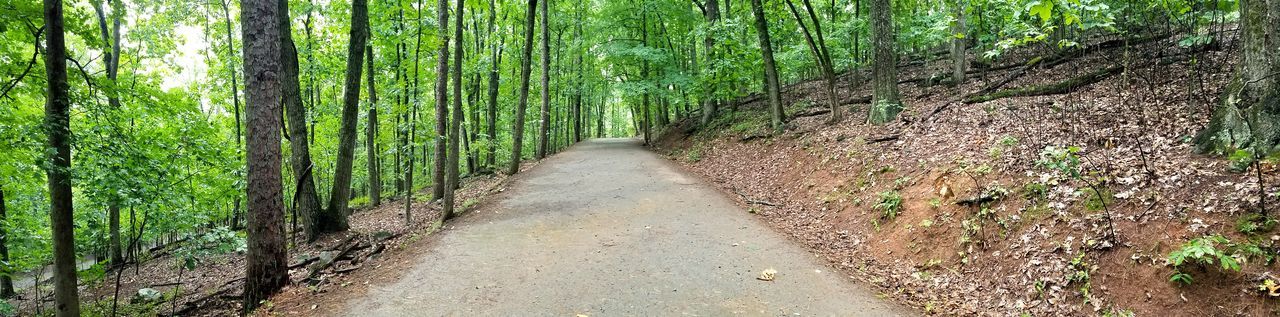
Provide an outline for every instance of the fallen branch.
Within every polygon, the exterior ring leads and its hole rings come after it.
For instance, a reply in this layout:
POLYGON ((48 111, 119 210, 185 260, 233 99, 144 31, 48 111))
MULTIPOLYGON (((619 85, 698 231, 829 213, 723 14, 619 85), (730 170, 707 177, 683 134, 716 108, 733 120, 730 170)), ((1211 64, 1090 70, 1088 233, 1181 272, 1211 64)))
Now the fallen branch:
POLYGON ((899 134, 893 134, 895 135, 890 135, 872 138, 865 141, 867 145, 868 144, 871 144, 889 141, 897 140, 901 137, 900 136, 899 134))
POLYGON ((1164 33, 1154 35, 1129 39, 1115 39, 1102 42, 1082 48, 1066 50, 1047 57, 1036 57, 1029 60, 1020 68, 1004 78, 994 83, 987 86, 972 95, 985 95, 990 94, 996 91, 1012 81, 1025 75, 1030 69, 1038 67, 1049 68, 1066 62, 1076 57, 1081 56, 1086 53, 1103 49, 1107 49, 1130 45, 1141 44, 1166 38, 1170 34, 1164 33))
POLYGON ((775 207, 779 207, 779 205, 765 200, 758 200, 752 199, 738 191, 735 189, 731 191, 738 195, 739 195, 742 200, 748 204, 762 205, 766 206, 775 207))
POLYGON ((1126 68, 1122 66, 1113 66, 1094 71, 1081 76, 1069 79, 1061 82, 1042 85, 1035 85, 998 91, 993 93, 979 95, 975 95, 965 98, 964 102, 969 104, 985 102, 1008 97, 1018 97, 1048 95, 1069 93, 1081 87, 1095 83, 1120 72, 1126 68))

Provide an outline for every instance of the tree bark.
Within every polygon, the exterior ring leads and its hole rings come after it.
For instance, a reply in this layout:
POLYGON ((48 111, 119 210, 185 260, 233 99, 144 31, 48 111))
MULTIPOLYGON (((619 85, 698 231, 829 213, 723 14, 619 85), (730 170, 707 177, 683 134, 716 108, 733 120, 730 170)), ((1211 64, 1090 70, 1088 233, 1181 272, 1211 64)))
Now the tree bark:
POLYGON ((551 0, 543 0, 541 3, 541 20, 540 27, 542 40, 541 45, 541 106, 539 121, 538 139, 535 154, 536 159, 542 159, 546 157, 550 138, 549 129, 550 123, 550 100, 549 89, 550 67, 550 40, 548 24, 548 2, 551 0))
POLYGON ((527 107, 528 100, 529 78, 531 70, 530 64, 532 57, 533 33, 535 14, 537 10, 537 0, 529 0, 525 22, 524 46, 522 54, 520 88, 513 126, 513 130, 512 158, 507 171, 510 176, 518 173, 521 159, 522 142, 523 138, 525 114, 527 107))
MULTIPOLYGON (((704 125, 708 124, 715 117, 717 109, 717 104, 714 97, 708 97, 703 102, 703 111, 700 123, 704 125)), ((719 22, 720 14, 717 0, 707 0, 705 7, 705 16, 710 26, 714 28, 719 22)), ((716 41, 713 35, 716 32, 708 32, 704 39, 705 54, 708 61, 715 61, 715 49, 714 49, 716 41)), ((714 86, 711 90, 714 92, 714 86)))
POLYGON ((450 40, 448 31, 449 17, 448 0, 438 0, 437 10, 439 27, 438 34, 441 41, 436 72, 435 99, 435 119, 436 141, 433 176, 433 199, 441 199, 445 198, 447 190, 448 165, 449 161, 448 144, 451 140, 447 139, 449 134, 449 92, 448 88, 449 78, 449 44, 450 40))
POLYGON ((314 241, 320 232, 320 215, 322 207, 315 187, 312 160, 309 153, 309 145, 306 110, 302 104, 299 77, 298 57, 295 44, 292 38, 287 0, 278 0, 280 41, 279 45, 281 66, 280 81, 283 107, 287 117, 291 155, 290 162, 294 172, 295 188, 294 197, 294 207, 304 226, 304 235, 308 242, 314 241))
POLYGON ((281 61, 279 3, 271 0, 242 0, 241 12, 243 19, 242 36, 244 43, 244 59, 246 91, 248 109, 247 118, 247 160, 248 164, 247 185, 249 190, 247 226, 248 251, 246 257, 246 272, 243 306, 246 313, 256 308, 261 302, 279 291, 288 281, 281 182, 280 123, 282 90, 280 85, 281 61))
POLYGON ((352 18, 347 57, 345 88, 343 98, 343 109, 339 135, 339 143, 335 169, 335 173, 329 206, 322 217, 322 232, 336 232, 348 230, 348 205, 350 201, 351 185, 359 101, 361 75, 365 45, 369 35, 367 0, 354 0, 352 4, 352 18))
MULTIPOLYGON (((242 144, 241 109, 238 87, 238 77, 234 63, 229 63, 231 85, 233 106, 233 113, 235 125, 235 139, 237 152, 243 150, 242 144)), ((233 21, 230 15, 228 0, 222 0, 221 2, 226 22, 225 26, 228 54, 230 56, 235 54, 232 25, 233 21)), ((237 229, 240 225, 241 209, 241 199, 242 195, 237 194, 234 199, 233 206, 232 227, 237 229)))
POLYGON ((1280 143, 1280 75, 1280 58, 1275 58, 1275 53, 1280 47, 1280 0, 1241 0, 1240 7, 1243 57, 1237 75, 1224 91, 1219 104, 1206 128, 1198 133, 1194 140, 1197 151, 1204 153, 1212 152, 1227 153, 1236 149, 1253 148, 1258 155, 1265 155, 1274 151, 1280 143))
POLYGON ((965 81, 967 64, 966 59, 966 44, 968 37, 966 33, 965 8, 966 0, 956 0, 954 5, 953 12, 954 21, 952 27, 952 32, 951 51, 953 68, 952 81, 953 86, 961 84, 965 81))
MULTIPOLYGON (((7 210, 3 186, 0 186, 0 262, 6 263, 10 263, 10 255, 8 245, 7 210)), ((0 271, 0 299, 12 299, 16 294, 11 274, 15 273, 8 270, 0 271)))
POLYGON ((775 132, 782 132, 785 115, 783 109, 780 94, 780 84, 778 78, 777 70, 772 48, 771 39, 768 28, 767 20, 761 0, 751 0, 751 5, 754 16, 754 25, 758 34, 761 48, 765 79, 765 92, 768 97, 768 105, 771 116, 771 125, 775 132))
MULTIPOLYGON (((454 36, 454 59, 452 75, 453 84, 453 99, 452 124, 449 128, 448 142, 449 146, 447 159, 448 173, 446 182, 444 200, 442 204, 442 220, 450 220, 454 215, 454 203, 456 190, 459 186, 459 148, 464 117, 462 97, 462 61, 464 50, 463 34, 462 29, 464 16, 464 0, 456 0, 454 36)), ((448 0, 438 0, 444 4, 448 0)), ((445 38, 445 44, 449 39, 445 38)), ((444 19, 446 25, 448 20, 444 19)))
POLYGON ((378 128, 376 82, 374 67, 374 54, 372 42, 370 37, 370 42, 366 46, 366 56, 367 80, 369 100, 366 129, 366 154, 369 189, 369 193, 372 207, 378 207, 381 203, 381 182, 380 153, 377 142, 377 136, 378 128))
MULTIPOLYGON (((108 79, 112 84, 112 88, 107 90, 108 106, 115 111, 120 108, 117 80, 120 55, 120 29, 122 13, 114 11, 124 8, 119 2, 114 0, 112 28, 108 30, 107 19, 103 7, 103 2, 97 2, 94 8, 97 15, 102 38, 109 49, 104 51, 103 63, 106 69, 108 79)), ((120 267, 123 263, 120 235, 120 204, 121 198, 113 194, 108 204, 109 240, 109 262, 112 267, 120 267)))
POLYGON ((43 0, 46 40, 45 58, 47 89, 44 126, 48 137, 47 159, 49 163, 47 174, 50 202, 50 221, 53 241, 55 310, 55 315, 61 317, 79 316, 80 312, 77 285, 72 196, 71 153, 70 106, 66 68, 66 50, 64 37, 63 5, 61 0, 43 0))
MULTIPOLYGON (((500 35, 497 40, 491 40, 491 50, 492 58, 488 76, 487 93, 486 130, 490 144, 488 148, 488 154, 486 158, 486 166, 496 170, 497 132, 496 128, 498 117, 497 104, 500 81, 500 69, 502 57, 502 53, 505 43, 505 36, 500 35)), ((494 27, 497 14, 495 0, 490 0, 489 5, 490 13, 488 21, 489 34, 494 34, 494 27)))
POLYGON ((871 0, 871 18, 873 54, 873 98, 868 117, 868 122, 874 124, 883 124, 892 121, 902 109, 897 83, 897 73, 896 69, 897 57, 895 51, 896 37, 892 17, 891 0, 871 0))

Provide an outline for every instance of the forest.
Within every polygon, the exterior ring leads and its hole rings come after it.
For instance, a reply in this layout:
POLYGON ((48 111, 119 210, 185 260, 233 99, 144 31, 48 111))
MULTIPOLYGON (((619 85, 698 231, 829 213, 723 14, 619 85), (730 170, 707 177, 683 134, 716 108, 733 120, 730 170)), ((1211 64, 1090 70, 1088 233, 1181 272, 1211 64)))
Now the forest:
POLYGON ((889 297, 926 314, 1065 315, 1266 315, 1280 312, 1273 210, 1280 193, 1274 183, 1280 154, 1280 0, 562 0, 201 0, 0 0, 0 316, 235 315, 272 310, 344 283, 341 277, 444 229, 504 190, 517 175, 592 138, 631 138, 693 170, 769 223, 847 271, 857 271, 889 297), (1016 253, 1052 255, 1044 266, 1018 266, 1041 258, 1007 258, 1016 253), (801 224, 810 217, 829 218, 842 224, 801 224), (1140 283, 1118 279, 1128 273, 1153 277, 1140 283), (1030 251, 1032 236, 1055 240, 1030 251), (1152 285, 1155 291, 1094 284, 1152 285), (939 285, 940 275, 972 287, 939 285), (1036 275, 1065 276, 1055 281, 1022 278, 1036 275))

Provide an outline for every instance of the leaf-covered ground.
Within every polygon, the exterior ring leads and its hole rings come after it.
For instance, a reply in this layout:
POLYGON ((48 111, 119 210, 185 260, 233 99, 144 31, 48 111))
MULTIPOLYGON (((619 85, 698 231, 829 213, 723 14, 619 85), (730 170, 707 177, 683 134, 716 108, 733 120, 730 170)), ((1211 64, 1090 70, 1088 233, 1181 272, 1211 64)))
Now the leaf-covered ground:
MULTIPOLYGON (((882 126, 865 125, 866 104, 849 104, 851 116, 834 127, 822 124, 825 95, 818 80, 784 87, 784 103, 793 118, 784 134, 766 137, 767 116, 759 98, 746 98, 707 127, 699 129, 691 119, 668 128, 656 148, 732 193, 746 207, 850 274, 879 287, 884 293, 932 314, 1011 316, 1096 315, 1134 313, 1141 316, 1272 316, 1280 312, 1275 300, 1257 289, 1273 275, 1276 234, 1268 228, 1245 233, 1237 228, 1242 219, 1261 211, 1257 171, 1230 172, 1233 162, 1223 157, 1194 154, 1189 139, 1206 124, 1220 92, 1232 76, 1235 42, 1230 39, 1216 47, 1184 48, 1174 36, 1134 46, 1093 50, 1056 66, 1033 68, 1007 85, 1005 89, 1058 82, 1108 67, 1124 67, 1128 70, 1067 94, 1007 98, 967 105, 962 99, 1017 71, 1016 67, 973 75, 966 84, 950 87, 919 81, 900 84, 907 109, 898 121, 882 126), (1231 251, 1242 264, 1239 272, 1220 270, 1217 265, 1185 265, 1182 270, 1194 279, 1190 286, 1169 281, 1174 269, 1165 263, 1167 255, 1191 239, 1222 234, 1236 247, 1257 247, 1261 252, 1231 251)), ((902 81, 947 72, 949 61, 935 60, 899 68, 902 81)), ((1268 209, 1274 213, 1277 176, 1273 164, 1261 164, 1268 209)), ((869 85, 850 85, 855 76, 847 74, 841 80, 840 100, 854 100, 870 94, 869 85)), ((996 66, 1027 62, 1045 51, 1029 49, 1004 58, 996 66)))

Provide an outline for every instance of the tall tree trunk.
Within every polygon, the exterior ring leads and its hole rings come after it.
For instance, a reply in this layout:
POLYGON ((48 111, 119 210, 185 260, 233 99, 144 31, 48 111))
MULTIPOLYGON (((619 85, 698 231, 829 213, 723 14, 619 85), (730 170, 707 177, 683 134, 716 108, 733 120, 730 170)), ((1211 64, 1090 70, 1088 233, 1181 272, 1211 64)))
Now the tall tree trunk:
MULTIPOLYGON (((8 246, 8 221, 7 210, 3 186, 0 186, 0 262, 7 263, 11 262, 8 246)), ((12 278, 12 274, 17 273, 7 270, 0 270, 0 299, 12 299, 16 294, 12 278)))
POLYGON ((374 52, 372 42, 366 45, 366 56, 367 80, 369 100, 366 129, 366 149, 369 192, 372 206, 377 208, 381 203, 381 181, 380 154, 377 143, 378 119, 376 85, 374 66, 374 52))
POLYGON ((831 109, 831 115, 826 123, 833 124, 842 120, 843 116, 843 112, 839 106, 835 90, 835 75, 830 56, 825 43, 824 35, 821 30, 820 22, 808 0, 802 0, 806 11, 815 32, 811 33, 804 19, 791 0, 787 0, 787 5, 800 27, 811 53, 814 57, 821 73, 825 80, 825 87, 827 94, 828 107, 831 109))
POLYGON ((524 45, 522 53, 520 88, 519 95, 513 128, 512 158, 508 170, 508 175, 513 175, 519 172, 520 165, 525 116, 528 100, 529 78, 531 70, 530 64, 532 57, 533 33, 535 14, 537 10, 537 0, 529 0, 528 5, 525 23, 524 45))
MULTIPOLYGON (((708 124, 715 117, 717 109, 717 104, 714 97, 708 97, 703 102, 703 109, 700 123, 704 125, 708 124)), ((705 7, 705 16, 710 26, 714 28, 718 23, 720 16, 717 0, 707 0, 705 7)), ((713 35, 716 32, 708 32, 704 39, 704 48, 706 57, 708 61, 715 61, 715 49, 714 49, 716 41, 713 35)), ((716 87, 712 87, 713 93, 716 87)))
POLYGON ((247 104, 248 135, 246 160, 248 164, 247 183, 250 195, 248 202, 247 236, 246 275, 243 296, 245 312, 251 312, 263 301, 280 290, 288 281, 281 181, 280 125, 281 121, 281 68, 279 2, 270 0, 242 0, 241 12, 243 20, 242 37, 245 44, 244 58, 247 104))
POLYGON ((352 18, 347 57, 345 87, 343 98, 343 109, 339 135, 339 142, 335 172, 329 205, 321 220, 323 232, 335 232, 347 230, 349 226, 347 220, 351 189, 352 172, 358 115, 361 75, 365 45, 369 35, 367 0, 354 0, 352 4, 352 18))
MULTIPOLYGON (((104 51, 103 63, 106 69, 108 79, 112 84, 112 88, 107 89, 108 106, 113 110, 119 110, 120 104, 117 81, 120 56, 120 28, 123 12, 115 12, 124 8, 118 0, 113 2, 112 27, 108 29, 106 16, 103 8, 104 2, 99 2, 94 6, 102 38, 109 49, 104 51)), ((120 205, 121 197, 111 197, 108 204, 109 240, 109 262, 112 267, 120 267, 123 263, 120 235, 120 205)))
POLYGON ((968 37, 966 33, 965 6, 968 0, 956 0, 953 9, 953 16, 955 20, 952 26, 952 33, 951 50, 953 70, 952 79, 953 85, 957 85, 961 84, 965 81, 966 65, 966 44, 968 37))
POLYGON ((433 199, 444 199, 448 188, 447 179, 449 158, 448 149, 448 143, 453 141, 447 139, 449 132, 449 100, 448 96, 449 70, 449 45, 448 18, 449 12, 448 0, 438 0, 438 18, 439 28, 438 35, 441 41, 436 72, 435 99, 435 116, 436 140, 433 176, 433 199))
POLYGON ((1206 128, 1198 133, 1194 141, 1199 152, 1227 152, 1237 149, 1253 148, 1257 156, 1266 155, 1280 145, 1280 75, 1280 58, 1275 57, 1275 52, 1280 49, 1280 0, 1241 0, 1240 5, 1243 56, 1236 78, 1225 88, 1219 104, 1206 128))
MULTIPOLYGON (((462 87, 462 62, 465 44, 463 40, 464 0, 456 0, 454 36, 454 61, 452 73, 453 87, 453 99, 452 124, 449 128, 448 143, 448 177, 446 181, 445 196, 442 205, 442 220, 451 219, 454 215, 454 204, 456 189, 460 187, 459 162, 459 148, 464 117, 462 87)), ((439 0, 443 3, 448 0, 439 0)))
POLYGON ((288 0, 278 0, 280 41, 279 45, 281 66, 280 81, 282 97, 281 101, 287 117, 291 155, 290 161, 294 172, 295 186, 293 197, 295 211, 302 219, 306 240, 310 242, 315 240, 320 232, 320 221, 321 206, 314 182, 313 165, 309 152, 306 110, 302 104, 299 80, 299 67, 296 47, 291 34, 288 0))
POLYGON ((778 77, 775 59, 774 59, 770 35, 767 22, 767 17, 764 12, 761 0, 751 0, 751 5, 754 16, 754 25, 759 37, 760 44, 764 69, 765 83, 765 91, 767 96, 768 106, 771 116, 771 125, 775 132, 781 132, 783 128, 785 114, 784 114, 780 96, 780 85, 778 77))
MULTIPOLYGON (((487 93, 486 130, 489 142, 488 152, 485 165, 489 168, 496 170, 496 151, 498 147, 496 129, 498 117, 497 104, 499 89, 500 69, 502 57, 502 53, 505 43, 505 35, 499 35, 497 40, 490 40, 492 58, 488 76, 487 93)), ((495 34, 495 22, 497 14, 495 0, 490 0, 489 3, 490 14, 488 20, 488 30, 490 35, 495 34)))
POLYGON ((892 16, 891 0, 871 0, 871 21, 873 54, 873 98, 868 117, 868 122, 874 124, 883 124, 894 120, 899 112, 903 109, 897 87, 897 73, 896 69, 897 57, 895 52, 896 38, 892 16))
POLYGON ((542 63, 541 72, 541 107, 539 121, 538 139, 535 154, 536 159, 542 159, 546 157, 549 142, 550 110, 549 82, 550 74, 550 54, 549 47, 550 40, 548 24, 548 2, 551 0, 543 0, 541 4, 541 21, 540 25, 541 33, 541 59, 542 63))
POLYGON ((46 38, 45 61, 48 88, 47 93, 44 124, 48 138, 47 174, 50 202, 50 221, 53 241, 54 277, 56 316, 63 317, 79 316, 80 312, 77 292, 72 195, 70 105, 66 68, 66 50, 64 37, 63 5, 61 0, 44 0, 43 5, 46 38))

